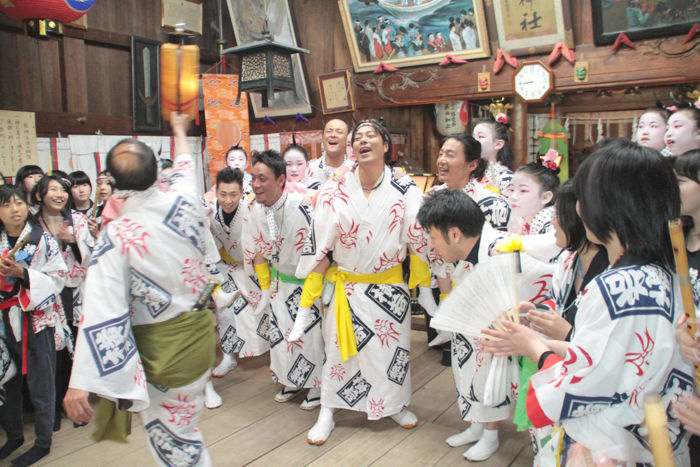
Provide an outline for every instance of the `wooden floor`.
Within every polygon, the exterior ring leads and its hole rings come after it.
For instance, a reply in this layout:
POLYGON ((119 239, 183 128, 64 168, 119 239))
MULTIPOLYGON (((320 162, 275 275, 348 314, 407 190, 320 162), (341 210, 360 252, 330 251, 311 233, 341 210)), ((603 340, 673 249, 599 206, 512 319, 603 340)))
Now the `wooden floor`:
MULTIPOLYGON (((306 433, 315 420, 319 409, 308 412, 299 409, 300 397, 286 404, 278 404, 272 399, 279 387, 271 381, 267 356, 242 361, 238 368, 224 378, 215 380, 216 388, 224 400, 222 407, 204 413, 199 425, 215 465, 226 466, 250 465, 261 466, 361 466, 366 465, 383 466, 470 465, 461 455, 466 448, 450 448, 444 441, 448 436, 466 428, 458 413, 451 369, 440 365, 440 352, 427 348, 425 332, 413 330, 412 339, 412 374, 413 396, 410 408, 418 416, 419 426, 412 430, 404 430, 389 419, 368 422, 363 414, 346 411, 336 412, 336 428, 327 442, 319 447, 306 444, 306 433)), ((39 465, 60 466, 155 466, 146 443, 146 438, 138 417, 134 417, 134 428, 128 444, 110 442, 94 443, 90 437, 91 427, 74 429, 69 421, 64 420, 61 430, 55 434, 51 454, 39 465)), ((528 435, 509 428, 501 431, 501 448, 490 460, 478 464, 479 466, 532 466, 532 457, 528 435)), ((12 458, 31 446, 33 441, 33 427, 28 424, 25 428, 25 445, 12 458)), ((4 433, 0 438, 4 444, 4 433)))

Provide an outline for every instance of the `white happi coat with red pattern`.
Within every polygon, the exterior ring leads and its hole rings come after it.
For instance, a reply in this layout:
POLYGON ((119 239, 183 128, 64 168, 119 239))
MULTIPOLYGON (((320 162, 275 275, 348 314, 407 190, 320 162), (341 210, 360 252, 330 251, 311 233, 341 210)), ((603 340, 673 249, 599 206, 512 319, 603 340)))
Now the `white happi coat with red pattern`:
POLYGON ((111 400, 124 400, 132 403, 130 411, 140 412, 152 454, 159 465, 212 465, 197 422, 204 407, 204 388, 210 376, 210 370, 187 386, 175 388, 156 386, 147 381, 131 325, 155 324, 172 319, 192 309, 210 278, 205 262, 206 242, 206 215, 198 198, 193 158, 189 155, 177 155, 172 169, 162 174, 157 184, 144 191, 114 192, 125 199, 120 215, 103 229, 94 248, 84 287, 84 310, 75 352, 70 387, 91 392, 111 400))
MULTIPOLYGON (((352 315, 358 354, 343 362, 338 349, 334 297, 326 309, 323 325, 326 356, 321 389, 321 404, 325 407, 348 409, 365 412, 369 419, 377 419, 398 413, 410 403, 411 391, 410 364, 411 314, 408 289, 405 283, 393 285, 346 282, 345 289, 352 315)), ((385 167, 382 183, 366 197, 360 184, 356 169, 347 173, 338 182, 328 181, 320 190, 315 209, 312 232, 304 249, 297 271, 297 277, 306 277, 330 252, 339 270, 362 274, 373 274, 401 265, 410 250, 422 256, 426 262, 427 240, 415 218, 422 202, 422 194, 408 175, 396 180, 389 168, 385 167)))

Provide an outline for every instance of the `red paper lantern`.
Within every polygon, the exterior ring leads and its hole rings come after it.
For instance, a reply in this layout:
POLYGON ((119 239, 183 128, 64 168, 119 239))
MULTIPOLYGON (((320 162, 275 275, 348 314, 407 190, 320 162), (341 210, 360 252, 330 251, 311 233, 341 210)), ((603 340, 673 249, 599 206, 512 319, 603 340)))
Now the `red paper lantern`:
POLYGON ((76 20, 85 14, 94 4, 96 0, 0 0, 0 11, 11 18, 23 21, 33 19, 48 19, 57 21, 63 23, 69 23, 76 20))

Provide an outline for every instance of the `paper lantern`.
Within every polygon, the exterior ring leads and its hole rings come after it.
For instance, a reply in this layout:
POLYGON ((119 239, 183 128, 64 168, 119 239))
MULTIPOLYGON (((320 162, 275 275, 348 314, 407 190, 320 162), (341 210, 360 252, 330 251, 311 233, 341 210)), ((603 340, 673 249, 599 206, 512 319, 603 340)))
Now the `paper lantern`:
POLYGON ((96 0, 5 0, 0 3, 0 11, 10 17, 22 21, 33 19, 48 19, 58 21, 64 23, 68 23, 76 20, 85 14, 94 4, 96 0))
POLYGON ((175 111, 189 115, 193 118, 197 119, 199 108, 199 47, 195 45, 185 45, 166 43, 161 46, 161 91, 162 113, 164 119, 169 121, 171 112, 175 111))
POLYGON ((239 78, 238 97, 242 91, 257 92, 261 94, 263 108, 268 106, 268 99, 274 92, 295 90, 294 71, 291 55, 297 53, 310 53, 307 49, 279 43, 269 39, 253 42, 236 47, 225 49, 222 53, 238 55, 239 78))
POLYGON ((27 22, 28 33, 43 37, 53 34, 62 34, 61 23, 70 23, 80 18, 92 7, 96 0, 0 0, 0 12, 14 19, 27 22))

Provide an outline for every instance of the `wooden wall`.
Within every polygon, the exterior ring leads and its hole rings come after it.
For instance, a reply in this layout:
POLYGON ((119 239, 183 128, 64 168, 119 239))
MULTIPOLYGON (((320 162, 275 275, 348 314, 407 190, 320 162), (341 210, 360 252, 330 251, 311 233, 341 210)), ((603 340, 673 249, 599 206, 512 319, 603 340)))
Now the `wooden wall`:
MULTIPOLYGON (((131 134, 130 50, 129 41, 130 34, 164 41, 165 35, 160 26, 160 0, 99 0, 87 15, 88 30, 66 28, 64 37, 40 40, 25 36, 21 24, 0 16, 0 62, 4 71, 0 76, 0 109, 37 111, 37 129, 40 134, 72 133, 87 134, 100 130, 104 133, 131 134)), ((435 129, 432 103, 465 98, 473 102, 488 102, 492 96, 512 96, 512 68, 507 67, 492 79, 492 93, 476 93, 475 73, 492 68, 493 58, 472 61, 460 67, 444 69, 435 65, 401 70, 384 81, 385 90, 395 102, 381 98, 377 92, 363 90, 361 84, 379 78, 370 72, 354 76, 358 110, 353 114, 322 115, 316 78, 318 74, 353 68, 336 0, 288 0, 295 22, 299 44, 312 52, 303 58, 314 111, 308 124, 295 122, 293 118, 282 118, 272 127, 253 120, 251 128, 252 134, 321 128, 330 117, 340 117, 349 122, 370 116, 383 117, 390 127, 410 131, 409 156, 423 162, 425 169, 432 170, 439 142, 435 129), (407 91, 390 91, 387 84, 417 70, 435 73, 436 79, 407 91)), ((571 0, 574 38, 577 56, 590 63, 590 81, 583 84, 573 83, 573 66, 563 60, 553 67, 558 92, 565 93, 564 106, 569 108, 584 105, 585 111, 608 110, 611 104, 620 110, 641 109, 653 103, 652 97, 665 98, 669 85, 700 82, 700 58, 698 41, 683 45, 682 37, 638 42, 636 50, 624 49, 613 55, 609 47, 593 46, 590 0, 571 0), (637 87, 648 90, 638 94, 621 95, 622 90, 637 87), (599 95, 602 90, 618 90, 612 97, 599 95)), ((216 0, 205 0, 204 5, 204 34, 201 39, 203 71, 216 61, 216 33, 210 25, 217 23, 216 0)), ((228 14, 224 7, 224 34, 228 46, 235 44, 228 14)), ((496 37, 494 24, 487 27, 490 39, 496 37)), ((497 43, 491 41, 492 54, 497 50, 497 43)), ((529 111, 543 111, 535 107, 529 111)))
MULTIPOLYGON (((161 27, 161 9, 159 0, 99 0, 87 15, 88 30, 64 26, 64 36, 38 39, 25 35, 22 24, 0 14, 0 60, 3 72, 0 76, 0 109, 37 112, 37 132, 41 135, 70 134, 90 134, 99 130, 105 134, 130 134, 132 130, 130 37, 134 35, 160 41, 167 40, 167 35, 161 27)), ((201 48, 202 67, 205 71, 217 60, 216 41, 218 34, 210 25, 219 23, 215 1, 204 1, 204 34, 197 41, 201 48)), ((227 13, 224 20, 224 36, 230 43, 234 39, 227 13)))

